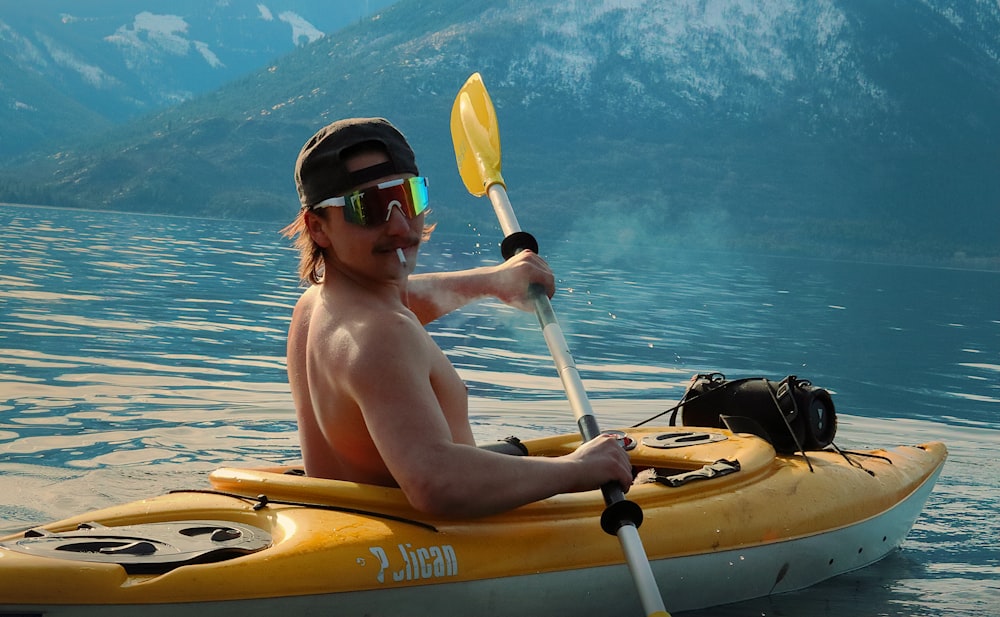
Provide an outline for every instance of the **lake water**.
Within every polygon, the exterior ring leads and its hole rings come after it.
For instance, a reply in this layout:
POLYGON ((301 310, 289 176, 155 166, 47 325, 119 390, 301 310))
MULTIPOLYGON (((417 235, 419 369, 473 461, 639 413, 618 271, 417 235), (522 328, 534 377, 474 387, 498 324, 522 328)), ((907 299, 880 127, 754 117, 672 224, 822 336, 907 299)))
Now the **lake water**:
MULTIPOLYGON (((695 613, 691 616, 997 616, 1000 607, 1000 273, 708 253, 687 247, 635 245, 613 230, 541 245, 560 278, 555 306, 602 428, 626 427, 668 409, 682 394, 692 373, 719 371, 730 377, 798 375, 832 391, 840 419, 838 445, 876 447, 943 439, 951 451, 944 473, 903 549, 874 566, 798 592, 695 613)), ((294 415, 284 373, 284 337, 298 288, 295 256, 272 224, 0 206, 0 532, 9 532, 91 509, 183 488, 206 486, 205 473, 218 466, 287 463, 299 459, 294 415)), ((433 335, 470 385, 472 422, 480 441, 577 430, 533 315, 484 301, 449 316, 433 326, 433 335)), ((479 229, 443 222, 420 258, 420 269, 456 268, 496 262, 498 236, 484 202, 479 229)))

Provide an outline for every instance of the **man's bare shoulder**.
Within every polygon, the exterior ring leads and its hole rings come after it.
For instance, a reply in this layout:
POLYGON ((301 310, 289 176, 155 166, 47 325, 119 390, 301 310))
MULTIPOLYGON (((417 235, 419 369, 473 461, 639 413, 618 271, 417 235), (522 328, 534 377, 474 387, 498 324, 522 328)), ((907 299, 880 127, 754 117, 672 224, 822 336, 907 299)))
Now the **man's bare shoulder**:
POLYGON ((297 300, 293 310, 292 322, 301 321, 307 322, 311 316, 312 310, 317 297, 319 288, 316 284, 306 289, 297 300))
POLYGON ((420 348, 427 335, 417 318, 402 303, 394 304, 370 299, 363 296, 339 297, 332 294, 314 294, 311 298, 302 297, 299 302, 306 305, 301 310, 309 315, 310 344, 322 347, 322 353, 335 355, 343 360, 358 361, 405 349, 409 355, 420 348))

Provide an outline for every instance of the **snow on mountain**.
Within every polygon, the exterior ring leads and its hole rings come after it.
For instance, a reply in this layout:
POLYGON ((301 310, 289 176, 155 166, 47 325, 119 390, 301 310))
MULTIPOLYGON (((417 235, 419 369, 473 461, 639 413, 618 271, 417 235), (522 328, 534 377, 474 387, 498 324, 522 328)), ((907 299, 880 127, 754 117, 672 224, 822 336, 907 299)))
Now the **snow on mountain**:
POLYGON ((192 41, 192 44, 195 49, 204 59, 208 64, 214 68, 220 68, 226 66, 210 48, 209 44, 199 41, 192 41))
POLYGON ((118 83, 118 80, 107 73, 100 67, 89 63, 79 57, 71 50, 65 47, 50 37, 43 35, 38 35, 38 39, 43 45, 48 56, 58 65, 77 73, 86 84, 98 89, 110 87, 118 83))
POLYGON ((148 12, 142 12, 136 15, 132 23, 120 26, 114 34, 107 36, 104 40, 118 47, 123 53, 127 66, 132 70, 156 63, 164 56, 186 56, 194 43, 187 36, 188 24, 182 17, 175 15, 159 15, 148 12))
POLYGON ((0 123, 10 128, 0 138, 0 160, 36 143, 35 138, 52 134, 49 118, 64 118, 65 137, 78 133, 82 127, 116 123, 187 100, 251 73, 277 58, 361 18, 369 10, 378 10, 396 0, 269 0, 265 3, 230 0, 208 3, 197 0, 119 0, 97 3, 82 3, 75 0, 38 0, 28 3, 5 3, 0 16, 0 123))
MULTIPOLYGON (((672 113, 672 101, 661 98, 664 90, 671 90, 675 99, 696 106, 727 106, 733 114, 751 113, 762 93, 779 94, 801 91, 804 105, 816 103, 817 99, 851 96, 855 107, 884 106, 885 91, 864 70, 854 38, 857 34, 841 4, 834 0, 713 1, 683 0, 656 3, 655 11, 643 0, 604 0, 600 2, 522 3, 515 12, 498 8, 470 27, 481 30, 536 29, 539 34, 502 78, 513 85, 529 79, 546 82, 583 100, 598 92, 617 106, 627 99, 631 106, 672 113), (625 83, 610 91, 605 88, 612 80, 625 83)), ((473 36, 464 30, 459 36, 473 36)))
POLYGON ((292 29, 292 34, 291 38, 294 45, 299 46, 314 42, 325 35, 318 29, 300 15, 291 11, 285 11, 279 14, 279 20, 290 25, 292 29))
POLYGON ((31 40, 0 19, 0 51, 10 59, 9 66, 20 66, 27 70, 40 70, 47 66, 46 54, 41 51, 31 40))
POLYGON ((273 21, 274 17, 270 10, 266 5, 262 4, 258 4, 257 6, 261 19, 268 21, 273 21))
MULTIPOLYGON (((194 49, 213 69, 226 67, 208 42, 191 39, 188 33, 190 26, 183 16, 168 14, 156 14, 145 11, 136 15, 132 23, 120 26, 116 32, 104 38, 121 49, 130 69, 137 69, 150 63, 162 62, 165 56, 186 56, 194 49)), ((324 36, 323 32, 299 14, 292 11, 282 11, 278 17, 278 21, 288 24, 291 30, 290 37, 293 46, 300 46, 314 41, 324 36)), ((261 21, 274 22, 273 13, 262 3, 258 8, 261 21)))

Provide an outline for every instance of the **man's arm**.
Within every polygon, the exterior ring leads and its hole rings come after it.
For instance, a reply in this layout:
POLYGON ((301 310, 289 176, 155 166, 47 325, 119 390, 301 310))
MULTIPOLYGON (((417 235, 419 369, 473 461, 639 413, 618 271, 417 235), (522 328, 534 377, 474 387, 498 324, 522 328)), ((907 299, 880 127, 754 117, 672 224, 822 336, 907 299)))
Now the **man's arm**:
POLYGON ((482 516, 504 511, 560 493, 593 490, 610 481, 617 481, 627 490, 632 481, 631 466, 627 454, 613 437, 601 436, 583 445, 571 454, 559 457, 514 457, 480 449, 453 435, 439 401, 441 381, 450 381, 453 369, 418 324, 396 318, 381 320, 377 334, 360 341, 354 361, 339 374, 360 406, 370 434, 387 468, 412 505, 419 510, 435 516, 461 517, 482 516))
POLYGON ((404 476, 400 485, 413 507, 431 515, 457 518, 485 516, 510 510, 557 494, 593 490, 608 482, 620 482, 626 492, 632 484, 632 471, 626 455, 614 436, 604 434, 582 445, 572 453, 561 457, 510 456, 448 441, 425 453, 423 463, 404 476))
POLYGON ((532 310, 528 295, 528 286, 533 283, 541 284, 550 298, 555 292, 554 275, 544 260, 532 251, 524 251, 501 264, 451 272, 413 274, 408 281, 408 305, 422 324, 426 324, 450 312, 477 300, 489 297, 497 298, 506 303, 528 311, 532 310))

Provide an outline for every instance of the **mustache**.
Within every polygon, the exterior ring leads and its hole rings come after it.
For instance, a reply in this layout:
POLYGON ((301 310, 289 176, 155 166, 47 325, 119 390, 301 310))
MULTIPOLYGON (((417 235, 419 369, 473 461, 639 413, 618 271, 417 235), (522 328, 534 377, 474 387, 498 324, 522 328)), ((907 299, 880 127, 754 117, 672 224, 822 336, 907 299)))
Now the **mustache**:
POLYGON ((421 238, 418 234, 401 239, 397 238, 390 242, 379 243, 373 248, 377 252, 392 252, 399 248, 405 249, 417 246, 421 243, 421 238))

